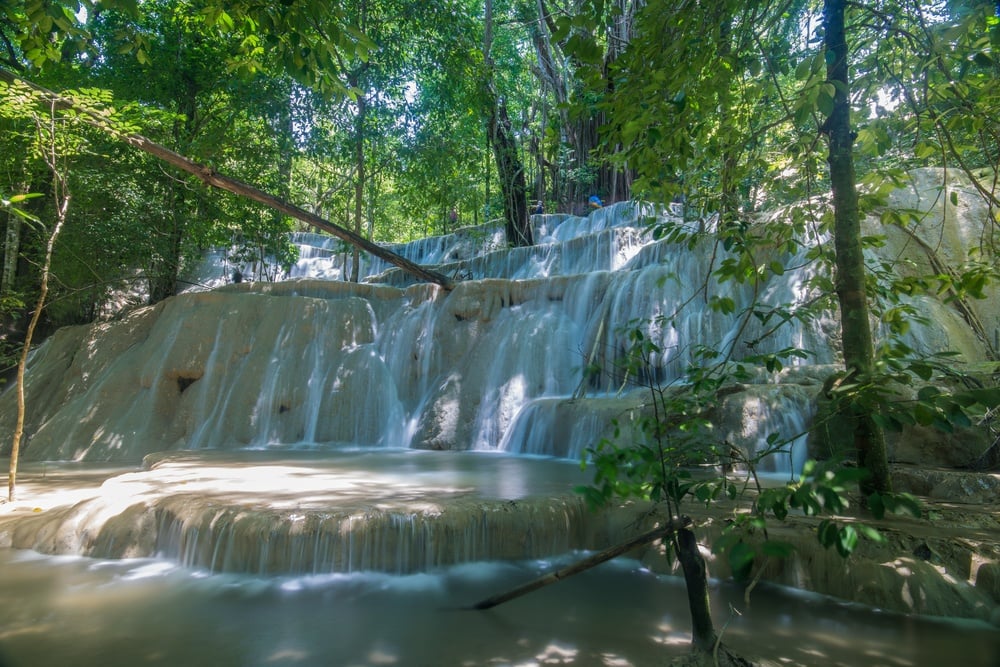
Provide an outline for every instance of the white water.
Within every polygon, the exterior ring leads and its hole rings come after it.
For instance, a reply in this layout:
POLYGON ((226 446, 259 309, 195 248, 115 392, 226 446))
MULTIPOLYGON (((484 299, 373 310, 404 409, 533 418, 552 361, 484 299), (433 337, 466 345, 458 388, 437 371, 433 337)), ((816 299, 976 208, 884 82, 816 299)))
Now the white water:
MULTIPOLYGON (((300 233, 305 249, 294 273, 302 278, 278 283, 251 282, 184 294, 118 322, 62 333, 36 354, 29 378, 28 459, 140 460, 143 455, 163 450, 289 447, 336 448, 344 444, 395 448, 504 450, 577 459, 610 430, 610 417, 632 420, 648 396, 622 370, 630 346, 629 329, 640 323, 659 348, 643 381, 665 386, 678 383, 702 346, 714 347, 750 372, 752 410, 728 409, 735 421, 719 421, 716 436, 753 454, 775 429, 795 444, 763 467, 792 473, 806 457, 804 431, 812 421, 812 399, 836 358, 837 324, 832 312, 764 334, 771 326, 748 314, 751 286, 719 281, 712 273, 727 257, 708 235, 690 246, 652 240, 643 223, 655 210, 626 202, 598 210, 589 217, 536 216, 539 246, 500 250, 496 229, 476 228, 395 248, 416 263, 450 261, 438 269, 462 277, 450 293, 430 286, 354 285, 334 280, 342 253, 330 256, 328 237, 300 233), (803 350, 805 358, 788 358, 784 374, 768 373, 749 357, 785 349, 803 350), (732 299, 734 312, 710 307, 717 296, 732 299)), ((957 348, 972 360, 984 358, 958 314, 942 308, 927 324, 914 323, 907 342, 917 350, 957 348)), ((760 309, 800 306, 819 295, 807 285, 813 265, 775 274, 766 272, 756 288, 760 309)), ((409 277, 377 262, 368 266, 369 278, 405 285, 409 277)), ((215 254, 191 282, 210 285, 226 272, 215 254)), ((10 394, 0 398, 0 426, 8 426, 14 413, 10 394)), ((800 248, 797 257, 775 255, 771 260, 797 266, 808 249, 800 248)))
MULTIPOLYGON (((499 228, 473 228, 392 248, 419 264, 441 264, 440 271, 462 278, 450 296, 418 289, 382 303, 369 298, 367 312, 348 316, 355 333, 340 340, 328 333, 346 322, 317 319, 312 331, 322 339, 286 344, 306 326, 300 313, 284 315, 289 325, 274 334, 274 353, 260 374, 261 391, 253 409, 255 427, 243 440, 255 448, 278 444, 348 442, 379 446, 501 450, 578 459, 607 432, 610 418, 632 419, 645 397, 620 371, 630 344, 628 330, 638 322, 662 352, 652 355, 653 381, 663 386, 678 382, 701 345, 714 346, 737 363, 751 355, 787 349, 804 350, 805 358, 788 358, 784 381, 801 388, 792 392, 756 390, 745 399, 752 405, 718 427, 718 437, 754 453, 774 433, 793 440, 787 451, 761 464, 765 470, 795 472, 806 458, 805 433, 811 421, 813 397, 825 372, 807 371, 795 380, 794 371, 826 367, 836 361, 838 325, 833 313, 824 313, 807 325, 791 324, 763 336, 774 325, 746 316, 754 288, 711 276, 728 255, 707 236, 692 246, 653 241, 644 222, 654 217, 684 225, 674 214, 630 202, 603 208, 584 218, 562 215, 535 216, 537 247, 504 250, 499 228), (304 427, 288 428, 274 396, 298 392, 291 385, 305 378, 309 392, 302 402, 304 427), (324 416, 332 413, 331 392, 350 402, 350 415, 339 409, 336 428, 323 427, 324 416), (724 313, 710 307, 710 297, 728 297, 737 305, 734 313, 724 313), (584 378, 581 369, 592 363, 598 371, 584 378), (344 429, 343 420, 356 420, 355 429, 344 429), (362 387, 350 378, 370 378, 362 387)), ((817 266, 805 261, 808 244, 791 255, 774 254, 766 260, 799 267, 777 275, 765 272, 757 289, 758 310, 783 306, 791 311, 820 295, 807 285, 817 266)), ((339 242, 317 234, 297 234, 302 256, 290 275, 304 279, 337 279, 349 254, 333 252, 339 242)), ((927 324, 914 323, 906 342, 919 351, 963 349, 974 359, 982 352, 969 349, 956 313, 941 309, 927 324)), ((185 440, 188 446, 212 448, 242 446, 225 433, 205 429, 232 429, 227 412, 237 400, 214 387, 228 385, 208 377, 200 401, 212 406, 211 424, 185 440)), ((409 277, 377 260, 365 262, 366 279, 405 285, 409 277)), ((746 366, 763 388, 780 379, 751 363, 746 366)), ((210 262, 194 282, 212 284, 221 271, 210 262)), ((292 293, 328 298, 315 283, 301 283, 292 293)))

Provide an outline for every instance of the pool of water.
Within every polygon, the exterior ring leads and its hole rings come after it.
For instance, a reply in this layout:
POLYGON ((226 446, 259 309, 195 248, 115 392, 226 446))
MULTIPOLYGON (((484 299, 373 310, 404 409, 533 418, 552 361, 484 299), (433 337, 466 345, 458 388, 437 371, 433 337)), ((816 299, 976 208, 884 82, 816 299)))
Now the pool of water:
MULTIPOLYGON (((632 560, 620 559, 484 612, 463 608, 579 556, 570 553, 552 561, 477 562, 411 575, 368 573, 265 577, 207 573, 157 559, 101 560, 0 549, 0 663, 4 667, 131 667, 136 665, 233 666, 331 666, 470 667, 508 665, 647 666, 687 651, 689 621, 682 580, 651 573, 632 560)), ((1000 663, 1000 632, 982 623, 905 617, 776 587, 760 586, 746 606, 741 589, 715 583, 713 601, 717 623, 731 647, 788 665, 909 667, 947 665, 994 667, 1000 663)))
MULTIPOLYGON (((620 559, 484 612, 463 609, 583 555, 552 542, 552 558, 500 557, 504 543, 524 537, 515 524, 509 536, 502 532, 466 562, 373 571, 306 568, 269 571, 206 569, 193 560, 162 558, 163 539, 143 558, 115 559, 41 555, 35 551, 0 548, 0 667, 179 665, 208 667, 333 666, 465 667, 554 665, 646 667, 688 651, 690 622, 682 580, 651 573, 634 560, 620 559)), ((0 528, 34 529, 42 536, 57 528, 70 536, 100 529, 103 521, 140 500, 162 508, 190 496, 213 517, 220 507, 251 508, 282 524, 310 513, 443 517, 455 507, 492 498, 530 508, 530 498, 566 494, 590 477, 571 462, 490 454, 347 450, 333 453, 300 452, 182 453, 149 460, 145 469, 88 464, 27 464, 19 485, 21 500, 1 508, 0 528)), ((713 587, 714 616, 726 642, 739 651, 787 665, 913 667, 947 665, 1000 666, 1000 631, 981 622, 907 617, 762 583, 747 602, 738 586, 716 583, 713 587)), ((454 550, 463 540, 448 526, 434 541, 454 550)), ((190 529, 205 541, 202 523, 190 529)), ((277 532, 262 532, 273 545, 277 532)), ((530 530, 540 530, 535 515, 530 530)))

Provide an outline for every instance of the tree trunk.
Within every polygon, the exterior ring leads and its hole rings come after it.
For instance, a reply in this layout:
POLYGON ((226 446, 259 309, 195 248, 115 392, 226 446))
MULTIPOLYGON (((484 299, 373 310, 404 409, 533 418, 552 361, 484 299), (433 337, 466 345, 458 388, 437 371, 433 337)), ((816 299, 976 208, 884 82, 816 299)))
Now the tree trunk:
MULTIPOLYGON (((20 253, 26 242, 31 246, 32 227, 25 229, 23 217, 12 211, 8 211, 7 225, 4 240, 4 255, 0 291, 0 295, 8 296, 17 288, 17 276, 26 269, 27 258, 20 253)), ((33 173, 27 156, 20 166, 21 182, 10 194, 28 195, 32 193, 48 193, 53 187, 51 171, 33 173)), ((28 198, 18 204, 19 208, 31 218, 37 219, 43 217, 47 199, 43 197, 28 198)))
POLYGON ((671 521, 665 526, 658 527, 617 545, 605 549, 570 565, 537 578, 503 593, 491 596, 467 608, 474 610, 486 610, 522 596, 544 587, 585 571, 614 558, 659 539, 664 539, 677 529, 677 524, 671 521))
MULTIPOLYGON (((824 22, 828 81, 836 87, 833 108, 822 129, 828 135, 830 176, 833 195, 836 266, 836 289, 840 307, 843 356, 849 383, 855 379, 865 381, 873 370, 874 356, 865 281, 866 276, 860 227, 860 217, 852 151, 854 136, 850 126, 848 56, 845 32, 845 0, 824 0, 824 22)), ((891 487, 884 434, 872 418, 870 412, 855 405, 845 405, 840 408, 843 415, 853 426, 853 441, 859 465, 872 474, 861 486, 865 493, 890 491, 891 487)))
MULTIPOLYGON (((736 174, 741 147, 733 145, 732 141, 723 139, 719 179, 720 201, 719 211, 720 219, 725 226, 738 223, 739 206, 738 185, 736 174)), ((728 13, 726 4, 720 3, 715 9, 714 21, 718 24, 718 58, 723 61, 730 61, 732 53, 732 15, 728 13)), ((731 107, 731 97, 728 82, 720 88, 718 108, 721 114, 726 114, 731 107)), ((732 122, 723 115, 720 119, 720 125, 726 125, 732 122)))
MULTIPOLYGON (((360 91, 357 98, 357 115, 355 119, 355 181, 354 204, 354 232, 356 236, 362 237, 364 205, 365 181, 365 149, 364 151, 366 104, 366 74, 368 65, 365 61, 351 77, 351 85, 360 91)), ((355 283, 360 281, 360 253, 358 247, 354 246, 352 254, 352 266, 349 281, 355 283)), ((367 0, 361 0, 360 4, 358 22, 360 28, 363 32, 368 30, 368 5, 367 0)))
POLYGON ((505 104, 497 94, 494 86, 493 67, 491 52, 493 36, 493 0, 485 0, 484 61, 487 72, 484 93, 486 99, 487 133, 496 163, 504 207, 505 229, 508 245, 517 247, 534 245, 528 213, 526 180, 522 163, 505 104))
MULTIPOLYGON (((180 269, 184 222, 179 219, 180 213, 175 210, 171 217, 171 226, 167 233, 167 238, 161 247, 165 250, 159 260, 150 267, 148 301, 150 305, 157 303, 175 295, 177 291, 177 285, 180 269)), ((178 196, 174 203, 174 207, 183 205, 184 196, 178 196)))
MULTIPOLYGON (((276 118, 276 138, 278 153, 277 176, 278 174, 277 196, 286 201, 290 200, 293 175, 295 122, 294 113, 292 107, 292 85, 285 80, 278 88, 278 93, 281 97, 277 101, 276 118)), ((284 216, 281 212, 272 210, 272 219, 277 230, 284 216)))
POLYGON ((526 180, 516 141, 513 134, 505 103, 496 98, 495 93, 491 92, 489 116, 490 137, 497 168, 503 200, 506 236, 508 244, 516 247, 533 245, 533 240, 528 213, 526 180))
POLYGON ((11 211, 8 215, 4 245, 4 255, 2 271, 2 279, 0 279, 0 295, 5 296, 9 295, 14 288, 20 249, 22 222, 21 216, 11 211))
POLYGON ((24 394, 25 372, 33 337, 46 301, 54 246, 62 228, 69 200, 66 196, 60 207, 56 224, 48 240, 41 278, 41 283, 36 306, 28 325, 17 367, 16 384, 17 411, 15 427, 12 437, 12 443, 9 467, 8 492, 8 501, 13 502, 16 498, 16 481, 19 462, 20 445, 23 435, 26 407, 24 394))
MULTIPOLYGON (((363 223, 365 180, 364 128, 366 105, 363 92, 357 99, 358 111, 356 121, 355 154, 356 170, 354 202, 354 234, 362 236, 363 223)), ((356 246, 353 251, 350 281, 356 283, 360 281, 360 253, 356 246)))
POLYGON ((675 550, 684 575, 692 623, 692 646, 697 651, 711 653, 719 640, 715 631, 710 608, 706 564, 698 549, 697 540, 692 530, 683 528, 676 532, 675 550))
MULTIPOLYGON (((8 501, 13 502, 16 498, 16 483, 19 461, 21 439, 23 435, 26 410, 24 391, 25 373, 33 336, 46 303, 54 247, 65 221, 70 199, 66 183, 58 169, 58 158, 55 147, 55 128, 50 126, 50 144, 47 148, 47 159, 53 178, 53 195, 56 206, 56 222, 47 240, 38 296, 35 308, 27 327, 17 367, 16 382, 16 393, 17 411, 9 464, 8 491, 8 501)), ((55 113, 54 103, 50 112, 53 118, 55 113)))
MULTIPOLYGON (((176 294, 182 259, 183 243, 191 213, 188 209, 189 197, 187 184, 172 179, 169 222, 170 226, 166 231, 165 237, 156 247, 160 254, 150 268, 149 287, 149 304, 155 304, 176 294)), ((198 83, 187 77, 177 96, 177 120, 173 127, 173 141, 184 150, 191 146, 193 138, 196 133, 195 126, 197 110, 198 83)))

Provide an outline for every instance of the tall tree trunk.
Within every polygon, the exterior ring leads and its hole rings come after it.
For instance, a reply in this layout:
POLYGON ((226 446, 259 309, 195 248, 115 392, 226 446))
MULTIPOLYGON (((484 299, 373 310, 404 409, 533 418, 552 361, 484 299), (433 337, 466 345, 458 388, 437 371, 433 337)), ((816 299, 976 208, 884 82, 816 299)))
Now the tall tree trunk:
MULTIPOLYGON (((569 208, 584 201, 592 194, 598 194, 610 201, 620 201, 630 198, 632 177, 630 169, 616 166, 605 160, 595 161, 594 156, 600 141, 600 128, 607 121, 604 113, 593 108, 581 113, 571 113, 570 95, 571 81, 578 79, 578 70, 586 66, 575 57, 558 58, 559 44, 553 43, 551 38, 556 29, 556 21, 545 0, 536 0, 537 21, 531 32, 538 63, 537 71, 543 87, 552 90, 556 100, 561 124, 561 143, 569 150, 568 163, 562 166, 579 174, 593 174, 593 180, 563 180, 564 172, 554 168, 552 176, 553 192, 560 192, 559 203, 569 208)), ((634 35, 635 14, 644 3, 633 0, 616 0, 606 8, 612 18, 602 39, 606 45, 603 64, 603 79, 605 86, 601 94, 611 96, 614 91, 609 71, 612 65, 625 49, 634 35)), ((554 155, 551 162, 558 163, 561 159, 554 155)))
MULTIPOLYGON (((360 91, 357 100, 357 115, 355 121, 355 165, 354 222, 353 230, 356 236, 362 236, 363 224, 365 182, 365 152, 364 148, 365 132, 365 124, 367 108, 365 95, 367 63, 363 63, 351 78, 351 85, 360 91)), ((360 281, 360 250, 355 246, 352 253, 352 264, 350 281, 356 283, 360 281)), ((368 5, 367 0, 361 0, 359 11, 359 26, 362 31, 368 30, 368 5)))
POLYGON ((493 150, 503 201, 507 243, 512 246, 529 246, 534 244, 528 214, 526 181, 522 163, 505 103, 495 91, 491 52, 493 33, 493 9, 492 0, 485 0, 484 58, 487 74, 484 92, 487 118, 488 138, 493 150))
POLYGON ((698 549, 697 541, 693 532, 687 528, 681 528, 676 532, 674 540, 675 550, 684 575, 692 622, 692 646, 696 651, 711 652, 719 640, 714 627, 710 607, 706 564, 698 549))
MULTIPOLYGON (((850 126, 848 54, 845 31, 845 0, 824 0, 824 14, 827 78, 836 88, 833 108, 823 127, 829 141, 829 167, 833 194, 836 265, 836 289, 840 307, 842 334, 842 350, 848 379, 866 380, 872 371, 874 363, 873 345, 865 283, 866 273, 860 227, 860 217, 852 151, 854 136, 850 126)), ((842 414, 853 426, 853 440, 859 465, 872 474, 861 486, 866 493, 890 491, 891 487, 884 433, 873 420, 870 412, 855 405, 841 407, 842 414)))
MULTIPOLYGON (((26 231, 30 238, 31 228, 25 230, 23 217, 9 210, 4 240, 4 253, 0 291, 0 295, 7 295, 15 289, 19 271, 23 271, 21 265, 24 260, 21 251, 26 231)), ((11 194, 48 193, 54 187, 51 172, 49 171, 33 174, 26 157, 20 169, 22 178, 21 183, 11 194)), ((18 208, 36 219, 42 217, 47 200, 44 196, 25 200, 18 208)))
MULTIPOLYGON (((171 187, 169 226, 164 241, 158 245, 159 256, 152 266, 149 281, 149 304, 155 304, 176 294, 182 258, 183 243, 190 214, 188 209, 189 199, 187 184, 174 181, 171 187)), ((178 93, 177 105, 178 119, 174 125, 173 130, 175 145, 182 146, 182 152, 186 152, 193 142, 197 110, 198 85, 192 78, 186 78, 182 90, 178 93)))
MULTIPOLYGON (((356 120, 355 155, 355 171, 356 171, 354 200, 354 234, 362 236, 363 226, 364 198, 366 173, 365 168, 364 133, 364 128, 366 108, 365 98, 362 93, 357 100, 358 112, 356 120)), ((360 250, 354 246, 352 257, 352 266, 350 281, 356 283, 360 281, 360 250)))
MULTIPOLYGON (((723 224, 733 224, 737 222, 739 211, 738 183, 736 176, 740 148, 730 140, 722 139, 720 173, 719 180, 720 200, 719 215, 723 224)), ((732 54, 732 16, 725 3, 719 3, 715 8, 714 20, 718 26, 718 42, 717 47, 719 59, 725 62, 730 61, 732 54)), ((732 121, 724 116, 731 108, 731 96, 728 81, 720 87, 718 108, 723 115, 719 121, 721 125, 729 125, 732 121)))
POLYGON ((17 367, 16 383, 17 414, 13 435, 9 467, 8 490, 8 501, 13 502, 16 498, 16 483, 19 461, 21 440, 23 436, 26 408, 24 392, 25 374, 28 358, 34 334, 46 303, 53 250, 62 229, 69 201, 68 195, 64 195, 61 200, 57 200, 58 207, 56 224, 48 238, 45 257, 42 269, 39 293, 34 312, 28 324, 17 367))
POLYGON ((58 162, 59 157, 56 152, 56 134, 54 123, 56 105, 51 103, 50 113, 53 123, 47 128, 49 144, 44 149, 53 180, 53 196, 56 208, 56 222, 46 242, 46 249, 41 271, 39 292, 34 311, 27 327, 17 367, 16 380, 16 393, 17 411, 9 464, 8 489, 8 501, 13 502, 16 498, 16 484, 19 461, 21 440, 23 436, 26 408, 24 390, 26 368, 33 337, 46 302, 54 248, 64 224, 70 200, 70 195, 58 162))
POLYGON ((534 245, 528 212, 526 180, 522 163, 507 111, 505 102, 498 100, 494 92, 490 90, 489 122, 491 142, 496 163, 504 207, 505 229, 508 244, 517 247, 534 245))
MULTIPOLYGON (((277 168, 278 174, 277 193, 278 197, 286 201, 291 200, 291 190, 293 171, 293 162, 295 150, 294 141, 294 115, 292 107, 292 100, 293 86, 288 82, 283 80, 278 87, 280 97, 277 101, 276 126, 276 139, 278 151, 278 163, 277 168)), ((284 216, 281 212, 273 211, 272 214, 276 229, 284 216)))

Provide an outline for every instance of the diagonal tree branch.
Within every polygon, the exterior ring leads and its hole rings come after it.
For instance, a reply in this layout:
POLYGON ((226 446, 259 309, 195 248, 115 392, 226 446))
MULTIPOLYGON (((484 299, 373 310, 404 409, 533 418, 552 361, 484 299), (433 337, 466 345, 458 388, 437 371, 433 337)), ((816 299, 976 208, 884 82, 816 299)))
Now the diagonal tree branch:
POLYGON ((451 279, 439 273, 421 266, 351 231, 237 179, 221 174, 211 167, 194 161, 136 133, 119 133, 108 126, 108 118, 92 110, 83 108, 70 99, 29 81, 0 67, 0 80, 10 84, 20 83, 29 87, 41 95, 45 101, 61 109, 71 109, 85 118, 89 124, 115 135, 126 143, 198 178, 209 185, 250 199, 304 222, 315 228, 329 233, 401 269, 423 281, 437 284, 449 291, 453 286, 451 279))

